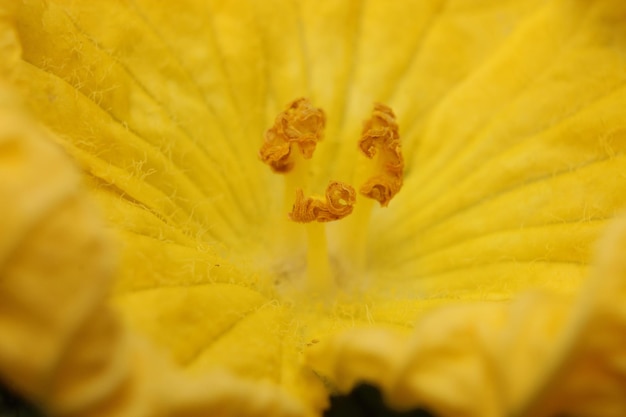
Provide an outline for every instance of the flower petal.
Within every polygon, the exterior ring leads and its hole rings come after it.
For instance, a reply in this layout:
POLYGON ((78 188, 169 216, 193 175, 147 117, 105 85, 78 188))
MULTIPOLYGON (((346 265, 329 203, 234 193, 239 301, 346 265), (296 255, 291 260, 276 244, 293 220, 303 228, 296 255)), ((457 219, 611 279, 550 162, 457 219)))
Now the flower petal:
MULTIPOLYGON (((387 253, 373 258, 372 268, 389 271, 384 275, 407 277, 401 285, 421 297, 505 299, 525 288, 542 287, 568 294, 575 293, 585 276, 593 242, 617 210, 625 205, 623 118, 619 113, 626 99, 623 70, 625 33, 617 18, 625 13, 623 6, 611 0, 591 3, 551 2, 528 17, 495 53, 440 103, 422 128, 408 126, 409 145, 417 143, 403 191, 397 196, 396 209, 378 214, 372 224, 377 239, 372 241, 371 253, 387 253), (385 252, 393 242, 395 250, 385 252)), ((390 282, 387 276, 380 283, 390 282)))
POLYGON ((314 368, 345 394, 361 382, 373 383, 382 389, 390 406, 398 409, 425 408, 440 416, 487 416, 520 415, 544 416, 566 414, 608 416, 622 415, 626 410, 623 395, 623 380, 626 369, 623 362, 624 330, 623 293, 626 286, 626 265, 623 254, 626 244, 626 217, 611 226, 599 249, 597 266, 576 304, 551 296, 536 294, 522 297, 510 304, 476 304, 436 310, 424 317, 415 327, 412 337, 381 329, 358 329, 329 339, 310 349, 308 357, 314 368))

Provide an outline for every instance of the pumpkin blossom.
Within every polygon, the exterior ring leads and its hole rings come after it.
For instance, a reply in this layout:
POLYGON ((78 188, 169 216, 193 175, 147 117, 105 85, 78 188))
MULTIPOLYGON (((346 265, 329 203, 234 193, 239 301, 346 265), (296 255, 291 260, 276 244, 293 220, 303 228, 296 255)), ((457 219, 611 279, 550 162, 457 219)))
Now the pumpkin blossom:
POLYGON ((626 219, 619 213, 626 208, 626 27, 626 5, 620 0, 496 0, 284 1, 25 0, 0 3, 0 292, 0 383, 52 415, 64 416, 318 416, 330 411, 331 397, 347 395, 363 382, 377 387, 390 410, 424 409, 436 416, 626 416, 625 377, 626 219))

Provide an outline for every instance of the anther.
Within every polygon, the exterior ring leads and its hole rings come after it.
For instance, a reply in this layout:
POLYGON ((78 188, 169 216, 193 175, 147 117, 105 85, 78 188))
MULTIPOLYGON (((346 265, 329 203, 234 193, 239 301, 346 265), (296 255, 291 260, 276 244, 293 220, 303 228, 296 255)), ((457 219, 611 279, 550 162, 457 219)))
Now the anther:
POLYGON ((314 107, 308 99, 300 98, 289 104, 286 110, 280 113, 276 118, 273 126, 266 131, 263 144, 259 152, 260 159, 270 166, 275 173, 287 173, 294 167, 294 163, 292 154, 294 145, 297 145, 304 159, 311 159, 317 144, 322 138, 325 125, 325 116, 322 110, 314 107))
POLYGON ((347 184, 336 181, 331 181, 326 189, 325 198, 319 196, 305 197, 301 188, 296 191, 296 199, 293 205, 292 211, 289 215, 290 219, 296 222, 303 223, 308 223, 313 221, 322 222, 327 222, 341 219, 352 213, 356 199, 356 192, 354 188, 347 184))
POLYGON ((376 103, 371 117, 364 124, 362 136, 358 144, 359 148, 370 160, 377 156, 377 173, 368 179, 359 190, 362 195, 378 201, 382 207, 386 207, 390 201, 400 190, 403 182, 402 178, 403 174, 404 162, 402 155, 398 125, 393 111, 387 106, 376 103))

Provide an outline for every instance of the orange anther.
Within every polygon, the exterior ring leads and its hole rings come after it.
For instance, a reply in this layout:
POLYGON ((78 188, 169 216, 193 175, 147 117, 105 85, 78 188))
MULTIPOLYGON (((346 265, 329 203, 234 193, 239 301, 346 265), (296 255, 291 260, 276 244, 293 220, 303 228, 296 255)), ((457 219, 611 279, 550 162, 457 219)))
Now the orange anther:
POLYGON ((289 216, 294 222, 307 223, 314 221, 321 222, 327 222, 341 219, 352 213, 356 198, 356 192, 353 187, 347 184, 335 181, 331 181, 327 187, 325 194, 325 199, 319 196, 305 197, 302 189, 298 189, 296 193, 296 199, 294 203, 292 211, 289 216))
POLYGON ((325 116, 323 110, 313 107, 309 99, 301 98, 290 103, 286 110, 280 113, 276 118, 273 126, 266 131, 263 144, 259 152, 260 159, 270 166, 274 172, 283 173, 289 172, 294 166, 292 155, 293 145, 297 144, 302 155, 306 159, 310 159, 314 152, 317 142, 321 140, 325 123, 325 116))
POLYGON ((382 207, 386 207, 390 201, 402 187, 404 162, 402 155, 398 126, 393 111, 387 106, 376 103, 371 118, 365 122, 361 139, 358 144, 360 150, 370 159, 377 155, 379 172, 364 183, 359 190, 362 195, 377 200, 382 207))

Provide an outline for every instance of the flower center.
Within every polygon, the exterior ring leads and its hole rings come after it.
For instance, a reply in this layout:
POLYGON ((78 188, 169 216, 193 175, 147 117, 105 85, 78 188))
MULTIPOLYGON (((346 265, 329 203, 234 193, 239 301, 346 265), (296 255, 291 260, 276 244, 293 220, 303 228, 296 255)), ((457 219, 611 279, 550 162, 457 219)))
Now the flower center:
MULTIPOLYGON (((357 178, 362 179, 358 194, 352 185, 331 179, 323 194, 311 192, 309 181, 309 162, 313 156, 317 145, 323 138, 326 117, 322 110, 314 107, 308 99, 300 98, 290 103, 284 111, 278 114, 273 125, 267 130, 259 153, 260 159, 276 173, 285 176, 285 222, 302 223, 307 237, 305 285, 308 294, 327 294, 334 291, 339 284, 339 272, 330 257, 326 233, 326 223, 339 220, 351 215, 347 229, 351 245, 345 245, 345 252, 340 255, 350 257, 350 264, 362 270, 365 262, 367 228, 375 200, 384 208, 401 189, 404 164, 402 156, 398 125, 391 109, 383 104, 375 104, 371 116, 364 123, 362 134, 356 146, 369 161, 357 167, 357 178)), ((287 227, 286 235, 294 234, 294 228, 287 227)))

